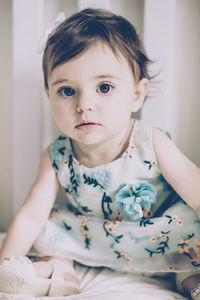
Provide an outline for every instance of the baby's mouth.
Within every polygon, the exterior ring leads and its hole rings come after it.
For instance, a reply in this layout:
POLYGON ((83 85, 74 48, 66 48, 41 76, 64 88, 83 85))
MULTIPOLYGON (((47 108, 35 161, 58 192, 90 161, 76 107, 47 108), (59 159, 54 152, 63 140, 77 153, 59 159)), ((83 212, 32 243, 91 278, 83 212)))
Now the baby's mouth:
POLYGON ((100 125, 99 123, 93 122, 87 121, 89 122, 83 121, 85 122, 82 122, 75 126, 76 129, 85 130, 85 131, 90 130, 95 127, 100 125))
POLYGON ((77 128, 84 126, 93 125, 101 125, 95 122, 93 122, 87 121, 89 122, 84 121, 75 126, 77 128))

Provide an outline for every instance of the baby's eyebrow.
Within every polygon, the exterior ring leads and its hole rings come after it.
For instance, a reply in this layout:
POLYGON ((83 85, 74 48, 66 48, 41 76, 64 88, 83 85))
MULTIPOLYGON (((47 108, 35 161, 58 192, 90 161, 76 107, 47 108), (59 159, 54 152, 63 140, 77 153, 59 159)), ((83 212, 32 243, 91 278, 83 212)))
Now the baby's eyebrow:
POLYGON ((109 78, 116 79, 120 80, 120 77, 117 76, 112 74, 101 74, 103 75, 98 75, 94 77, 94 79, 109 78))
POLYGON ((58 79, 52 83, 53 86, 58 84, 63 83, 69 82, 69 80, 67 79, 58 79))

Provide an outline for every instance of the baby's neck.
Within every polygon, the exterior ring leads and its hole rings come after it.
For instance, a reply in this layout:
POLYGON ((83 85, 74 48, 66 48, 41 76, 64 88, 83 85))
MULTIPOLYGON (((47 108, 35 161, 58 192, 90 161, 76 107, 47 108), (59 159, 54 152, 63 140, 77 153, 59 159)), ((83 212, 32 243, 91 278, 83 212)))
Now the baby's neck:
POLYGON ((120 157, 121 155, 125 150, 128 146, 131 134, 133 129, 134 123, 132 120, 129 126, 122 135, 123 136, 118 137, 115 139, 106 143, 97 145, 81 145, 75 141, 71 141, 71 142, 73 153, 76 159, 83 165, 90 168, 106 164, 120 157))

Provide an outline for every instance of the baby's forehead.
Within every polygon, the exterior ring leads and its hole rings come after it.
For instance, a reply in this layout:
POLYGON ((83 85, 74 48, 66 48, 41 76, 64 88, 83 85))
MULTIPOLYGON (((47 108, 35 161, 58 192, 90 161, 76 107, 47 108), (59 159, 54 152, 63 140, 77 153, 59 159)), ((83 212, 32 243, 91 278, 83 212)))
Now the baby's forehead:
POLYGON ((108 52, 110 56, 113 56, 119 60, 127 60, 126 56, 125 55, 120 48, 116 45, 111 45, 100 39, 97 39, 89 45, 86 49, 83 49, 83 51, 73 58, 71 59, 77 59, 85 54, 89 52, 93 52, 99 51, 97 52, 107 56, 108 52))
POLYGON ((104 43, 97 42, 89 47, 86 51, 84 51, 71 59, 64 62, 56 67, 52 72, 53 77, 66 76, 69 78, 73 77, 72 74, 80 78, 82 76, 83 79, 88 76, 92 78, 99 77, 97 78, 104 77, 112 77, 117 79, 120 75, 120 73, 124 75, 128 74, 132 76, 132 70, 128 61, 119 51, 115 53, 109 46, 104 43))
POLYGON ((100 39, 97 39, 94 41, 88 46, 79 53, 76 55, 70 58, 63 61, 60 65, 67 63, 69 66, 71 63, 78 62, 91 64, 90 63, 92 60, 94 64, 93 67, 95 68, 96 64, 100 62, 98 61, 101 60, 102 66, 105 62, 106 63, 108 67, 112 63, 117 61, 119 63, 124 63, 129 64, 129 61, 127 57, 119 47, 111 45, 100 39))

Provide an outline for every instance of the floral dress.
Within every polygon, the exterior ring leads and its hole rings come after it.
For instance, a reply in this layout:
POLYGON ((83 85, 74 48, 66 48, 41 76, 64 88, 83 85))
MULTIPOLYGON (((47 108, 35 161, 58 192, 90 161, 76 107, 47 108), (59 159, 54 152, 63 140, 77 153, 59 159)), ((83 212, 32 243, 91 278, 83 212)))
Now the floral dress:
POLYGON ((69 138, 63 135, 58 137, 50 146, 50 156, 64 195, 65 199, 63 204, 57 204, 53 209, 47 222, 35 244, 36 249, 46 255, 59 255, 67 257, 86 265, 93 266, 105 266, 117 270, 132 272, 174 272, 198 270, 200 266, 200 221, 195 211, 188 206, 174 191, 162 176, 157 166, 156 159, 152 145, 152 127, 141 121, 135 121, 129 145, 125 152, 117 159, 107 164, 91 168, 86 167, 76 160, 73 154, 69 138))

